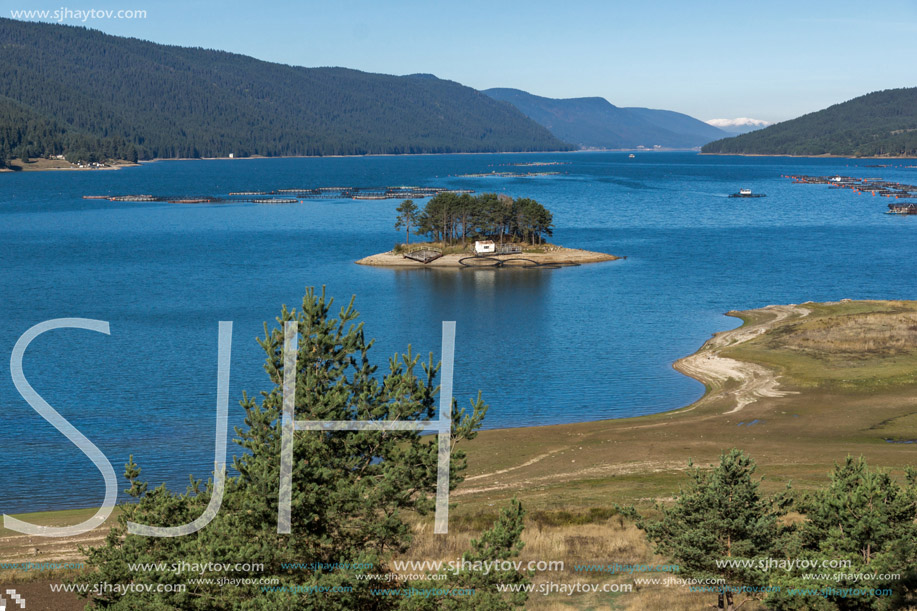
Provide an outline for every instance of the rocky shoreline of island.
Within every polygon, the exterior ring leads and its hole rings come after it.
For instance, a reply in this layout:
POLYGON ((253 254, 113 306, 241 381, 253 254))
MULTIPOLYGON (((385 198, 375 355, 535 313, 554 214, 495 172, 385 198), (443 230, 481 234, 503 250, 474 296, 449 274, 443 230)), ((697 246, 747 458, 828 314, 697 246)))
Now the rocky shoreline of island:
POLYGON ((475 256, 474 252, 464 252, 445 254, 427 263, 423 263, 404 256, 408 253, 392 251, 371 255, 354 262, 360 265, 409 269, 440 268, 458 268, 481 269, 495 268, 506 269, 545 266, 569 266, 590 263, 595 263, 619 260, 627 257, 592 251, 552 245, 535 252, 524 251, 510 255, 475 256))

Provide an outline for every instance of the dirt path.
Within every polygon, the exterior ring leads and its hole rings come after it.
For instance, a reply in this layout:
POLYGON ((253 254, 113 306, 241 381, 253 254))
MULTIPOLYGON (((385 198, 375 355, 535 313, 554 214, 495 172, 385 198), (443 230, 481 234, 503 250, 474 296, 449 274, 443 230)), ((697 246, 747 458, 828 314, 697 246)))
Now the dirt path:
POLYGON ((766 367, 729 358, 719 355, 723 350, 741 344, 761 335, 776 324, 789 318, 801 318, 809 314, 810 310, 797 305, 771 305, 757 311, 772 314, 769 318, 731 330, 717 333, 694 354, 679 360, 674 365, 675 369, 706 384, 710 389, 709 393, 689 409, 693 409, 701 404, 724 397, 730 397, 736 405, 724 414, 735 413, 762 397, 780 397, 788 395, 792 391, 780 390, 776 374, 766 367), (739 382, 738 388, 724 389, 729 379, 739 382))
POLYGON ((561 449, 557 449, 535 457, 521 464, 491 472, 468 477, 465 478, 465 482, 500 475, 536 464, 542 460, 562 451, 561 449))
POLYGON ((31 537, 27 535, 21 535, 7 536, 0 539, 0 552, 5 562, 16 563, 65 563, 79 560, 83 558, 76 546, 97 546, 104 542, 108 529, 99 528, 82 535, 71 537, 52 538, 48 537, 31 537))
MULTIPOLYGON (((489 484, 476 486, 462 486, 450 494, 456 497, 468 495, 512 489, 529 489, 559 482, 586 479, 594 479, 613 476, 630 475, 640 473, 656 473, 664 471, 686 470, 685 461, 638 461, 629 463, 618 464, 604 463, 584 467, 573 464, 561 466, 554 472, 542 475, 534 475, 520 479, 498 479, 489 484)), ((466 479, 491 478, 509 471, 533 465, 534 460, 514 467, 480 475, 466 479)))

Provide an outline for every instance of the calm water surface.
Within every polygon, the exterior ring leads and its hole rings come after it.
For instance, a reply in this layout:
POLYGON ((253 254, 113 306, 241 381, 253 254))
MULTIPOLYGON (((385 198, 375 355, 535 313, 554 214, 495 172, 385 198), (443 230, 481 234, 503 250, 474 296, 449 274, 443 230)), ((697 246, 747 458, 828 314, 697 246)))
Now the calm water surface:
POLYGON ((218 321, 233 320, 230 424, 241 424, 240 396, 269 388, 255 340, 284 304, 299 307, 306 286, 322 286, 343 305, 354 294, 379 364, 409 344, 422 353, 439 352, 441 320, 457 320, 455 392, 462 406, 480 389, 490 406, 487 428, 595 420, 659 412, 683 406, 702 395, 702 385, 673 371, 671 362, 696 350, 711 333, 738 325, 723 312, 780 303, 849 298, 917 298, 917 281, 902 263, 917 260, 917 219, 883 215, 887 199, 791 183, 781 174, 844 174, 917 183, 917 168, 865 168, 870 162, 822 159, 703 157, 692 154, 572 153, 164 162, 119 171, 0 174, 0 342, 3 418, 0 457, 0 512, 91 506, 103 498, 103 481, 90 461, 30 408, 14 389, 7 364, 14 342, 32 325, 52 318, 81 317, 110 321, 111 336, 71 329, 39 336, 25 354, 24 369, 33 388, 104 451, 118 472, 131 452, 149 480, 183 491, 189 471, 206 478, 213 459, 218 321), (84 194, 224 194, 231 191, 316 186, 405 184, 454 187, 534 197, 554 212, 556 243, 628 256, 626 260, 557 270, 389 270, 353 265, 355 258, 390 249, 402 234, 393 229, 396 201, 315 201, 287 206, 118 203, 80 199, 84 194), (559 176, 528 178, 458 178, 451 175, 510 170, 498 164, 563 160, 559 176), (726 196, 744 186, 769 195, 764 199, 730 200, 726 196))

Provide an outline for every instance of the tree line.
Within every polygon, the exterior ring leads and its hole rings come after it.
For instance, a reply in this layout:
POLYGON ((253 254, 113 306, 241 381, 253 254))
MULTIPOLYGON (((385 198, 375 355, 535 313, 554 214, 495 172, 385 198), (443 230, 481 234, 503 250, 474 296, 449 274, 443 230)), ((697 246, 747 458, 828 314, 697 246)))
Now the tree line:
POLYGON ((184 48, 113 36, 78 27, 0 19, 0 100, 7 99, 28 112, 32 118, 45 121, 49 134, 30 128, 28 137, 22 137, 23 119, 0 114, 0 134, 7 157, 21 154, 23 145, 32 156, 67 153, 85 144, 89 154, 131 157, 134 150, 140 159, 188 157, 338 155, 567 150, 571 147, 511 106, 460 84, 432 77, 373 74, 341 68, 304 68, 265 62, 237 54, 197 48, 184 48), (66 137, 71 131, 95 139, 72 144, 66 137))
POLYGON ((543 243, 545 238, 553 235, 553 214, 541 204, 530 198, 514 198, 493 193, 486 193, 475 196, 446 192, 440 193, 428 200, 422 210, 411 200, 404 200, 397 209, 395 229, 405 229, 406 244, 410 242, 411 228, 418 236, 426 236, 432 241, 447 244, 466 244, 470 241, 482 239, 493 239, 502 243, 519 241, 529 243, 533 245, 543 243))
POLYGON ((56 121, 42 116, 7 98, 0 96, 0 169, 9 166, 10 160, 17 159, 27 162, 30 158, 63 155, 71 163, 103 161, 107 159, 121 159, 134 162, 138 160, 138 147, 122 137, 108 137, 100 138, 81 131, 67 128, 56 121))

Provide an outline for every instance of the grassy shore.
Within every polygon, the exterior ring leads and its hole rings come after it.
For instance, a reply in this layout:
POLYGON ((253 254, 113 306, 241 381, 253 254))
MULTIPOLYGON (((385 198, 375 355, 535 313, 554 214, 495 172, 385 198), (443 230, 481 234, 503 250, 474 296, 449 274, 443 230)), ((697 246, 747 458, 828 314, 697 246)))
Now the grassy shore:
MULTIPOLYGON (((414 547, 404 556, 410 559, 453 559, 513 496, 520 498, 528 511, 523 560, 565 560, 565 571, 536 574, 535 582, 631 582, 627 576, 589 575, 572 570, 573 563, 665 563, 654 556, 639 531, 612 510, 614 502, 648 509, 654 501, 671 499, 684 481, 688 459, 702 466, 716 462, 722 450, 738 446, 757 460, 765 491, 777 491, 790 480, 798 491, 824 485, 834 464, 849 455, 866 457, 871 466, 888 468, 898 478, 917 458, 917 428, 917 301, 844 301, 839 303, 780 306, 728 313, 745 321, 741 328, 716 334, 698 351, 675 366, 706 383, 709 392, 695 404, 671 412, 635 418, 573 424, 485 431, 467 445, 469 469, 466 480, 453 494, 449 536, 433 536, 430 520, 417 521, 414 547)), ((681 589, 657 587, 625 594, 531 596, 529 608, 543 610, 600 608, 689 610, 706 608, 710 599, 681 589)), ((1 532, 0 553, 26 557, 21 542, 15 545, 1 532)), ((40 518, 55 523, 59 514, 48 513, 40 518)))
MULTIPOLYGON (((660 563, 634 527, 617 516, 601 517, 614 503, 633 504, 646 511, 654 501, 671 499, 683 483, 689 458, 701 466, 717 462, 722 449, 744 448, 757 462, 765 491, 776 492, 790 482, 799 491, 826 485, 832 466, 849 455, 865 456, 871 465, 888 468, 899 478, 905 466, 917 463, 917 444, 902 443, 917 437, 917 302, 883 301, 847 301, 838 303, 772 307, 729 314, 743 319, 743 327, 714 335, 698 352, 675 365, 683 371, 685 362, 699 361, 693 373, 707 385, 707 394, 693 405, 671 412, 628 419, 483 432, 468 445, 469 469, 467 481, 454 493, 456 526, 448 541, 437 541, 425 528, 408 557, 426 557, 443 548, 442 557, 455 557, 465 536, 462 523, 482 525, 515 495, 531 513, 524 559, 563 559, 568 563, 660 563), (726 371, 718 361, 734 362, 726 371), (722 377, 728 370, 736 377, 722 377)), ((708 607, 710 599, 679 588, 654 588, 616 596, 532 597, 531 609, 600 608, 698 610, 708 607)), ((587 575, 570 571, 538 575, 535 581, 590 581, 587 575)))
POLYGON ((709 389, 696 404, 671 412, 635 418, 485 432, 469 445, 469 478, 457 493, 467 511, 503 501, 523 491, 529 508, 583 510, 613 502, 640 503, 670 496, 676 491, 689 458, 700 464, 715 462, 721 450, 736 446, 750 452, 768 476, 766 486, 776 490, 792 479, 795 486, 805 488, 826 482, 829 469, 848 454, 865 456, 872 465, 900 468, 917 460, 917 444, 904 443, 917 437, 917 353, 913 340, 917 327, 917 302, 853 301, 729 313, 746 322, 741 328, 717 334, 690 358, 708 361, 731 359, 738 365, 726 379, 718 367, 693 372, 709 389), (758 369, 771 372, 776 388, 768 381, 757 378, 758 369))
POLYGON ((115 170, 127 167, 136 167, 140 164, 131 162, 124 160, 112 160, 106 161, 104 167, 90 167, 88 166, 80 167, 65 160, 61 159, 31 158, 27 164, 19 159, 12 159, 8 161, 9 168, 0 169, 3 172, 34 171, 72 171, 95 170, 115 170))

